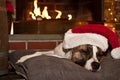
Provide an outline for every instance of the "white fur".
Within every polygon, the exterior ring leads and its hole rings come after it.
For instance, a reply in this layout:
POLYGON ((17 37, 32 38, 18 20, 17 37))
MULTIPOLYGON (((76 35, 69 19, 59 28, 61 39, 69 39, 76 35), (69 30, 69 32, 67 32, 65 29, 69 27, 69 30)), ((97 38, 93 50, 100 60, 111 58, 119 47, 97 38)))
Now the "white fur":
POLYGON ((64 58, 65 58, 65 52, 63 50, 63 43, 60 43, 54 50, 54 54, 55 54, 64 58))
POLYGON ((26 60, 31 58, 34 57, 44 55, 57 57, 62 58, 58 55, 54 54, 53 50, 49 51, 43 52, 36 52, 32 54, 28 55, 26 55, 20 58, 17 62, 18 63, 20 63, 26 61, 26 60))
POLYGON ((32 54, 28 55, 26 55, 20 58, 17 62, 18 63, 20 63, 26 61, 26 60, 31 58, 34 57, 44 55, 57 57, 62 58, 66 58, 71 59, 71 55, 72 55, 70 50, 69 52, 65 54, 65 52, 63 50, 63 43, 60 43, 54 50, 41 52, 36 52, 32 54))
POLYGON ((93 48, 93 58, 95 62, 98 62, 97 55, 96 54, 98 50, 96 46, 92 46, 93 48))
POLYGON ((63 43, 60 43, 54 50, 54 54, 55 54, 59 56, 61 56, 61 58, 64 58, 71 59, 72 54, 70 49, 69 53, 68 51, 66 54, 63 50, 63 43))
POLYGON ((92 70, 92 68, 91 64, 94 60, 95 59, 91 58, 86 62, 85 67, 87 70, 92 70))
POLYGON ((93 48, 93 54, 92 58, 91 58, 86 62, 85 67, 87 70, 92 70, 92 66, 91 63, 94 62, 98 62, 98 60, 96 54, 98 50, 96 46, 92 46, 93 48))

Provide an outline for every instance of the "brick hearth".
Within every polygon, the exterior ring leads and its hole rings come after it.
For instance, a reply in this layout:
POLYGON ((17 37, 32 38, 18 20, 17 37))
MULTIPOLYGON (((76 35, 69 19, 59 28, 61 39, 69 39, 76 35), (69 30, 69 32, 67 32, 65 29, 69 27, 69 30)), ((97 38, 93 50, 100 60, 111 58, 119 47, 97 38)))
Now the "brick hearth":
MULTIPOLYGON (((63 38, 63 35, 57 35, 59 34, 55 35, 57 34, 49 35, 37 35, 33 34, 35 35, 9 35, 9 50, 32 50, 30 49, 39 50, 49 50, 54 49, 61 41, 62 43, 63 38)), ((120 39, 119 37, 119 41, 120 43, 120 39)))
POLYGON ((63 39, 63 35, 13 35, 9 36, 9 50, 28 50, 32 49, 37 50, 50 50, 55 48, 63 39))

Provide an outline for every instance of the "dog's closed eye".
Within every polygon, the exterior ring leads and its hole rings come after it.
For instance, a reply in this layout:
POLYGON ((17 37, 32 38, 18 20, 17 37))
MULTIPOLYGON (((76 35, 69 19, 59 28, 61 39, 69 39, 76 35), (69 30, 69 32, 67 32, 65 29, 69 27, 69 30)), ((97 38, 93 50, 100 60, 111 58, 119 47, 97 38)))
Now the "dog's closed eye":
POLYGON ((100 62, 103 57, 104 56, 103 53, 99 52, 98 51, 97 56, 98 62, 99 60, 100 62))
POLYGON ((104 56, 102 53, 98 52, 97 55, 97 56, 101 57, 104 56))
POLYGON ((83 53, 87 54, 88 52, 88 50, 85 50, 83 49, 78 51, 81 53, 83 53))
POLYGON ((96 57, 97 55, 98 61, 102 61, 100 60, 104 57, 102 56, 105 56, 101 49, 99 47, 98 50, 96 57))
POLYGON ((81 62, 85 63, 87 59, 88 60, 91 56, 92 58, 92 50, 91 46, 87 45, 83 45, 76 47, 72 49, 72 61, 75 62, 82 64, 81 63, 81 62))

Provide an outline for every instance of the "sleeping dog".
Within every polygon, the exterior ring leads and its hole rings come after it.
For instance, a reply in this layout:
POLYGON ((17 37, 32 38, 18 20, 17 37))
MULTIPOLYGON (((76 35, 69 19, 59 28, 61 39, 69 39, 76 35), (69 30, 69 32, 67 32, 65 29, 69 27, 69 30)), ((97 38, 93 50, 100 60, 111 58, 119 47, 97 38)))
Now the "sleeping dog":
POLYGON ((101 67, 100 64, 103 54, 101 49, 95 46, 89 45, 82 45, 78 46, 74 48, 71 50, 72 54, 71 60, 77 64, 79 64, 79 65, 84 67, 88 70, 95 72, 99 70, 100 70, 101 67))
POLYGON ((92 45, 86 44, 87 45, 83 44, 85 45, 80 45, 71 49, 67 50, 63 48, 61 48, 62 44, 61 44, 57 47, 56 48, 54 54, 58 55, 59 56, 63 56, 68 59, 70 59, 75 63, 87 69, 88 70, 95 72, 100 70, 101 66, 100 66, 102 58, 103 58, 104 55, 105 57, 105 53, 103 53, 101 49, 98 47, 92 45), (63 50, 60 50, 61 49, 63 50), (61 52, 58 52, 59 51, 61 52))
POLYGON ((20 58, 17 62, 17 63, 22 62, 23 62, 28 59, 36 56, 46 55, 49 56, 53 56, 61 58, 65 58, 70 59, 75 63, 86 68, 88 70, 95 72, 100 70, 100 62, 102 58, 103 54, 101 49, 95 46, 91 45, 89 45, 85 44, 87 45, 81 45, 68 50, 67 50, 62 47, 62 43, 56 47, 54 51, 42 52, 36 52, 33 54, 24 56, 20 58))

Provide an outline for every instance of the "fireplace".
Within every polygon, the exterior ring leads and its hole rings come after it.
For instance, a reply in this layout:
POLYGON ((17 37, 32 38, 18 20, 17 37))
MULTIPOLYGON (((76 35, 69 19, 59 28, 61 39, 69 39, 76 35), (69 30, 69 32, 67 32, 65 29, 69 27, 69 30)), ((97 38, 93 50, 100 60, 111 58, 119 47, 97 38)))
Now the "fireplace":
POLYGON ((104 0, 23 0, 16 0, 16 18, 14 24, 14 33, 17 34, 63 34, 69 29, 75 26, 78 26, 88 24, 89 22, 100 23, 103 21, 102 9, 103 1, 104 0), (43 16, 44 11, 47 15, 47 18, 44 14, 43 16), (36 12, 37 12, 37 14, 33 13, 36 12), (36 11, 37 10, 39 11, 36 11))

